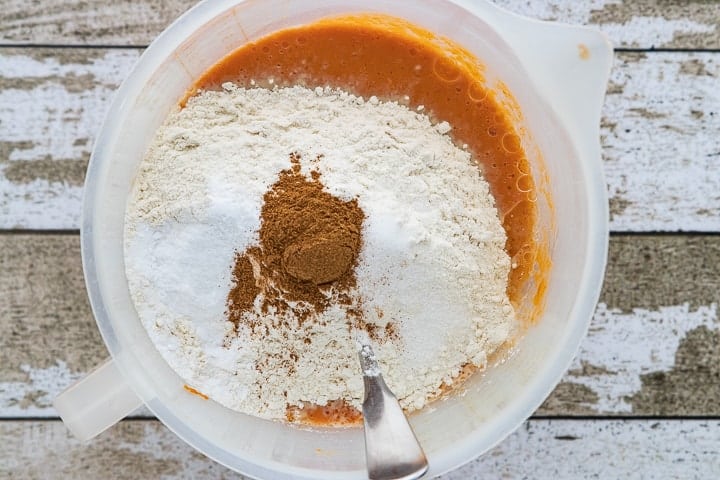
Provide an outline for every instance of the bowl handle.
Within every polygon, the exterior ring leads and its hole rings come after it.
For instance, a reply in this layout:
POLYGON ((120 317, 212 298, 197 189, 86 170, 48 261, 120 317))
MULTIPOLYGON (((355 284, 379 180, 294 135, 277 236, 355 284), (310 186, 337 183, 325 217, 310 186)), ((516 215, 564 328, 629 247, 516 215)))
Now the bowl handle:
POLYGON ((539 92, 559 117, 581 152, 587 152, 599 158, 599 133, 601 112, 613 59, 613 47, 606 35, 599 31, 591 28, 530 19, 505 10, 489 2, 459 0, 466 8, 485 20, 498 32, 514 51, 528 73, 539 92))
POLYGON ((53 403, 55 408, 68 429, 81 441, 87 441, 101 433, 142 405, 143 403, 129 386, 115 365, 112 359, 107 359, 86 376, 75 383, 58 395, 53 403))

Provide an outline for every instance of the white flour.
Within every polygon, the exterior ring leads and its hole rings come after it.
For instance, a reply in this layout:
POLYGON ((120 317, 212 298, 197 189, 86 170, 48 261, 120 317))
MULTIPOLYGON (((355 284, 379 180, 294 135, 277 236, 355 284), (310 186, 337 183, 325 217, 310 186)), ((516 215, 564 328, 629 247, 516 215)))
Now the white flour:
POLYGON ((170 115, 159 131, 141 166, 126 214, 125 250, 128 282, 139 316, 156 347, 186 383, 230 408, 267 418, 284 418, 286 406, 308 402, 321 405, 340 398, 359 408, 362 397, 362 379, 355 341, 345 324, 344 309, 331 307, 318 315, 321 322, 306 322, 302 334, 288 340, 272 334, 260 340, 241 328, 236 335, 225 313, 234 255, 257 241, 263 195, 277 179, 279 171, 290 167, 289 153, 298 151, 303 157, 303 174, 318 170, 327 191, 347 201, 356 197, 366 216, 356 279, 366 321, 382 326, 391 321, 399 327, 399 340, 372 345, 387 383, 407 410, 421 408, 443 383, 450 384, 466 362, 484 368, 488 355, 510 336, 515 316, 505 291, 511 262, 503 249, 506 239, 487 185, 467 152, 451 144, 448 123, 432 125, 427 116, 400 105, 359 98, 336 90, 295 87, 272 90, 239 88, 227 83, 221 92, 204 92, 191 99, 185 108, 170 115), (291 350, 299 356, 292 370, 280 363, 260 374, 255 363, 272 351, 281 356, 291 350))

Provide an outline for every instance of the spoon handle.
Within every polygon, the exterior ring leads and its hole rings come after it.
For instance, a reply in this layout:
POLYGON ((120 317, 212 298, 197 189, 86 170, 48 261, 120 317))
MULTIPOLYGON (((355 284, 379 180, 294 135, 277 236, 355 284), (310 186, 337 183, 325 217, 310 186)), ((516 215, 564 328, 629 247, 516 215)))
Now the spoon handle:
POLYGON ((385 383, 372 350, 368 344, 363 344, 360 353, 360 359, 364 377, 365 396, 363 403, 363 411, 365 434, 366 460, 369 480, 413 480, 419 478, 429 470, 427 460, 396 398, 385 383))

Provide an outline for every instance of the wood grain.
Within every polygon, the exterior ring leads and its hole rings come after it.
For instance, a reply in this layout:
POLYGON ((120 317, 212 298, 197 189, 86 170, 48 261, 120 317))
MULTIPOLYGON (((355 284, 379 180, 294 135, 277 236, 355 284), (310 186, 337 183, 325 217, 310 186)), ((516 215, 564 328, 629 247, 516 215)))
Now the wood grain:
MULTIPOLYGON (((71 45, 146 45, 179 15, 195 4, 195 0, 176 0, 172 1, 154 0, 47 0, 29 3, 23 0, 5 0, 0 16, 0 39, 7 43, 54 44, 71 45)), ((494 3, 517 13, 534 18, 594 26, 605 32, 617 46, 639 48, 720 48, 720 4, 712 1, 658 0, 596 0, 592 2, 561 0, 530 1, 526 0, 498 0, 494 3)))
POLYGON ((618 55, 612 72, 603 114, 601 136, 605 172, 610 200, 611 229, 617 231, 720 231, 720 148, 720 78, 720 54, 675 53, 624 53, 618 55))
POLYGON ((0 422, 0 436, 3 440, 3 448, 0 454, 0 478, 6 478, 34 480, 43 478, 76 479, 94 479, 111 478, 117 480, 202 478, 227 480, 244 478, 232 472, 197 452, 174 435, 158 421, 123 421, 87 444, 83 444, 72 437, 60 421, 6 421, 0 422))
MULTIPOLYGON (((612 238, 606 284, 587 339, 583 342, 578 356, 563 381, 537 413, 543 415, 720 415, 720 323, 717 310, 720 293, 714 286, 720 273, 720 236, 625 236, 612 238)), ((56 394, 107 356, 90 313, 82 278, 78 235, 9 234, 0 236, 0 361, 0 417, 55 416, 50 402, 56 394)))
POLYGON ((592 26, 598 28, 607 35, 616 47, 645 49, 656 48, 712 49, 720 47, 720 3, 715 1, 691 0, 607 0, 585 1, 552 0, 548 1, 510 0, 498 0, 494 2, 519 14, 539 19, 592 26))
POLYGON ((0 368, 2 380, 0 384, 0 402, 6 409, 0 416, 5 416, 5 412, 22 412, 37 413, 48 410, 55 395, 107 355, 92 315, 86 295, 80 259, 79 236, 35 235, 0 235, 0 368))
POLYGON ((621 236, 612 238, 603 291, 588 334, 563 381, 537 413, 553 415, 561 413, 595 415, 605 413, 636 415, 667 415, 672 416, 718 414, 720 409, 714 407, 720 398, 720 332, 718 276, 720 257, 720 236, 621 236))
POLYGON ((195 4, 197 0, 47 0, 35 2, 27 2, 23 0, 5 0, 0 17, 0 38, 7 43, 54 44, 66 45, 89 44, 114 45, 146 45, 175 19, 195 4))
MULTIPOLYGON (((720 87, 720 53, 663 52, 650 54, 621 53, 617 57, 606 102, 602 124, 603 155, 611 207, 611 229, 615 231, 720 231, 720 176, 715 174, 720 168, 720 87)), ((0 140, 0 228, 65 229, 78 228, 84 172, 94 138, 116 87, 127 74, 139 55, 140 50, 72 49, 7 49, 0 49, 0 140)))
MULTIPOLYGON (((620 421, 530 420, 491 451, 457 470, 438 478, 445 480, 512 478, 618 478, 631 479, 712 478, 720 469, 720 458, 716 453, 720 448, 720 421, 680 420, 654 421, 650 420, 620 421)), ((168 480, 185 478, 235 480, 245 479, 190 448, 157 421, 123 421, 85 446, 70 436, 63 425, 56 421, 0 422, 0 438, 4 438, 3 453, 0 462, 0 477, 21 480, 43 478, 107 478, 109 474, 114 479, 160 478, 168 480)))
POLYGON ((0 228, 77 228, 79 224, 83 181, 95 134, 104 117, 115 90, 139 56, 138 50, 92 50, 0 49, 0 228))

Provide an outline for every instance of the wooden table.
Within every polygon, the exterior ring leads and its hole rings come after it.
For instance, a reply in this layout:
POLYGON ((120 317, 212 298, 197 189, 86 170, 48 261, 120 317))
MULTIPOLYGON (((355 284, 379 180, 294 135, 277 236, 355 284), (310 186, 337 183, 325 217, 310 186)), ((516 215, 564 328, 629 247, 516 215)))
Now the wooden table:
MULTIPOLYGON (((610 256, 604 289, 589 333, 570 371, 536 414, 490 453, 443 478, 717 478, 720 474, 720 281, 720 2, 664 0, 586 2, 501 0, 499 4, 534 17, 596 26, 608 33, 618 48, 602 121, 602 141, 611 212, 610 256)), ((52 397, 107 356, 90 311, 83 284, 78 235, 83 178, 94 137, 114 91, 150 40, 194 1, 128 0, 3 0, 0 21, 0 478, 239 478, 191 449, 143 411, 116 426, 85 447, 69 436, 51 406, 52 397)))

